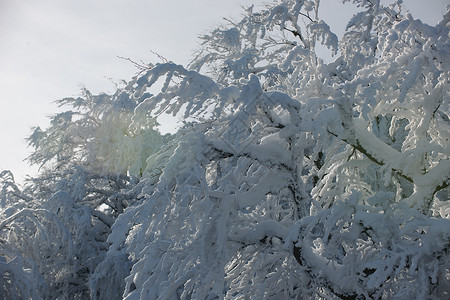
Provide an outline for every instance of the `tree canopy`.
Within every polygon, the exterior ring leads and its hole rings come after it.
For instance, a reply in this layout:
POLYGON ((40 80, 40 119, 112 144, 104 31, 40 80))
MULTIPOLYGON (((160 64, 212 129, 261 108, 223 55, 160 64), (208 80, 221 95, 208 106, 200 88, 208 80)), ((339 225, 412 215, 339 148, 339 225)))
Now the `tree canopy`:
POLYGON ((384 6, 380 0, 342 0, 358 7, 341 38, 335 35, 319 14, 320 0, 279 0, 260 8, 248 7, 239 21, 230 20, 200 38, 203 44, 188 67, 169 62, 144 65, 138 74, 114 93, 94 95, 85 89, 80 97, 62 99, 58 103, 67 110, 51 117, 51 125, 44 130, 37 126, 28 140, 34 151, 28 161, 41 166, 41 172, 22 187, 16 186, 12 172, 2 171, 0 207, 0 291, 4 299, 238 299, 409 299, 444 298, 450 296, 450 208, 448 190, 450 171, 449 44, 450 12, 434 27, 402 13, 402 0, 384 6), (175 132, 163 134, 163 117, 169 115, 181 121, 175 132), (321 43, 334 55, 333 62, 326 63, 317 52, 321 43))

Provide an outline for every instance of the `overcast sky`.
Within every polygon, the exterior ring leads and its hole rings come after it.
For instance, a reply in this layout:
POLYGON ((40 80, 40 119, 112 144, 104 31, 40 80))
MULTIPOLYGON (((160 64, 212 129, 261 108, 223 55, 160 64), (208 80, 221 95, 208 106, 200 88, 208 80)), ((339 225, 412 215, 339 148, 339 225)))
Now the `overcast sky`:
MULTIPOLYGON (((238 17, 241 12, 240 6, 264 2, 254 0, 73 0, 0 0, 0 166, 0 170, 11 169, 19 182, 25 174, 36 172, 36 168, 31 168, 22 160, 30 154, 24 140, 31 132, 31 127, 38 125, 44 128, 48 125, 48 115, 57 111, 54 101, 63 97, 78 96, 82 85, 95 93, 104 92, 114 92, 114 82, 130 78, 137 71, 130 63, 120 59, 116 56, 129 57, 137 61, 142 60, 155 63, 160 61, 151 51, 156 52, 177 63, 187 65, 198 42, 197 36, 222 23, 222 17, 238 17)), ((416 17, 434 25, 445 12, 445 8, 450 0, 404 0, 406 8, 416 17)), ((352 12, 348 9, 351 5, 336 5, 339 0, 321 0, 324 17, 338 32, 344 29, 346 23, 342 23, 352 12)))

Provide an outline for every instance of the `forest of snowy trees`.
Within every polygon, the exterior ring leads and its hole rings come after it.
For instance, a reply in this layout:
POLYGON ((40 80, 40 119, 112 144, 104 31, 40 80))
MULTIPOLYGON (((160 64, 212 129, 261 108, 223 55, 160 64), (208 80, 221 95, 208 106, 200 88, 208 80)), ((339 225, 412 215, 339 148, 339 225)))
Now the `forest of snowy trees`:
POLYGON ((28 141, 33 150, 28 162, 39 165, 41 172, 19 187, 10 171, 0 172, 0 294, 2 299, 434 299, 450 298, 450 256, 449 147, 450 131, 449 82, 450 48, 449 44, 450 12, 434 28, 402 12, 401 0, 385 6, 378 0, 342 0, 354 4, 359 11, 349 21, 344 35, 339 39, 320 16, 318 0, 276 0, 262 8, 248 7, 238 21, 231 20, 201 37, 202 46, 189 66, 168 62, 140 66, 140 73, 112 94, 95 95, 84 89, 79 98, 65 98, 58 102, 65 111, 52 116, 48 129, 35 128, 28 141), (163 134, 163 120, 169 115, 181 122, 175 132, 163 134), (320 44, 334 53, 333 61, 327 64, 316 52, 320 44))

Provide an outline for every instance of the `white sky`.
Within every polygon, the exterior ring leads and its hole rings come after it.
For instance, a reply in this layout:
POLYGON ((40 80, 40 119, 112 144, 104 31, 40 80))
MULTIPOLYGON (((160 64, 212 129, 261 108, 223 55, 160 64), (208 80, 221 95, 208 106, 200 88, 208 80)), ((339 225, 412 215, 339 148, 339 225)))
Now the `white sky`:
MULTIPOLYGON (((23 161, 29 154, 30 149, 26 148, 25 138, 31 133, 31 127, 38 125, 44 128, 48 125, 48 115, 57 111, 54 101, 64 97, 79 96, 80 86, 84 86, 94 93, 114 91, 114 85, 108 78, 118 83, 121 79, 129 80, 136 70, 130 63, 120 59, 116 56, 129 57, 137 61, 159 62, 159 58, 149 51, 156 52, 177 63, 187 65, 198 42, 197 36, 221 23, 224 16, 238 18, 241 12, 240 6, 264 2, 259 0, 88 0, 0 0, 0 170, 9 169, 14 172, 17 181, 21 182, 25 174, 35 173, 37 168, 31 168, 23 161)), ((423 21, 434 24, 440 20, 450 0, 404 0, 405 8, 423 21)), ((337 5, 338 0, 322 0, 323 16, 339 33, 345 26, 343 22, 352 14, 348 10, 351 5, 337 5)))

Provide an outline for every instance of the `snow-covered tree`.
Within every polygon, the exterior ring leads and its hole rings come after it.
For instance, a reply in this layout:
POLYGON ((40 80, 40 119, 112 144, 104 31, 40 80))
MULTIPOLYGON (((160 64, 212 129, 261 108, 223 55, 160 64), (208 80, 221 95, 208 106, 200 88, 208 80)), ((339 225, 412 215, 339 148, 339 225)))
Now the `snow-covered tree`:
POLYGON ((449 12, 434 28, 401 12, 401 0, 385 6, 378 0, 353 0, 359 11, 349 20, 346 32, 339 40, 319 14, 319 0, 280 0, 261 8, 249 7, 240 21, 231 21, 201 38, 204 44, 188 68, 168 62, 149 66, 113 95, 92 95, 87 91, 79 98, 62 99, 61 104, 72 109, 53 117, 49 129, 36 128, 29 140, 35 151, 29 160, 42 165, 43 172, 20 191, 9 172, 2 172, 0 242, 3 294, 17 297, 120 299, 417 299, 450 297, 450 208, 448 195, 450 119, 449 98, 449 12), (175 134, 161 135, 160 115, 169 114, 183 121, 175 134), (319 57, 317 44, 324 44, 336 56, 329 64, 319 57))
MULTIPOLYGON (((23 193, 17 186, 11 172, 2 172, 2 215, 5 219, 0 227, 2 241, 9 250, 2 255, 8 261, 14 259, 27 259, 34 262, 33 273, 42 274, 45 283, 32 291, 44 298, 51 298, 84 299, 90 295, 88 281, 97 266, 103 259, 108 249, 107 238, 111 231, 111 227, 115 220, 125 209, 136 201, 136 195, 132 190, 145 167, 145 158, 153 152, 169 138, 158 133, 150 122, 138 130, 131 131, 127 128, 136 102, 129 100, 127 91, 120 91, 114 95, 92 95, 85 90, 83 96, 77 99, 69 98, 60 101, 61 105, 68 106, 72 109, 53 116, 50 127, 44 131, 37 127, 28 140, 35 150, 28 160, 42 166, 42 173, 35 178, 31 178, 23 193), (55 256, 57 251, 65 251, 63 259, 55 256), (61 239, 65 241, 65 247, 61 246, 61 239), (56 247, 46 249, 56 242, 56 247), (51 226, 57 226, 55 231, 51 226)), ((4 290, 11 289, 5 284, 4 290)))

